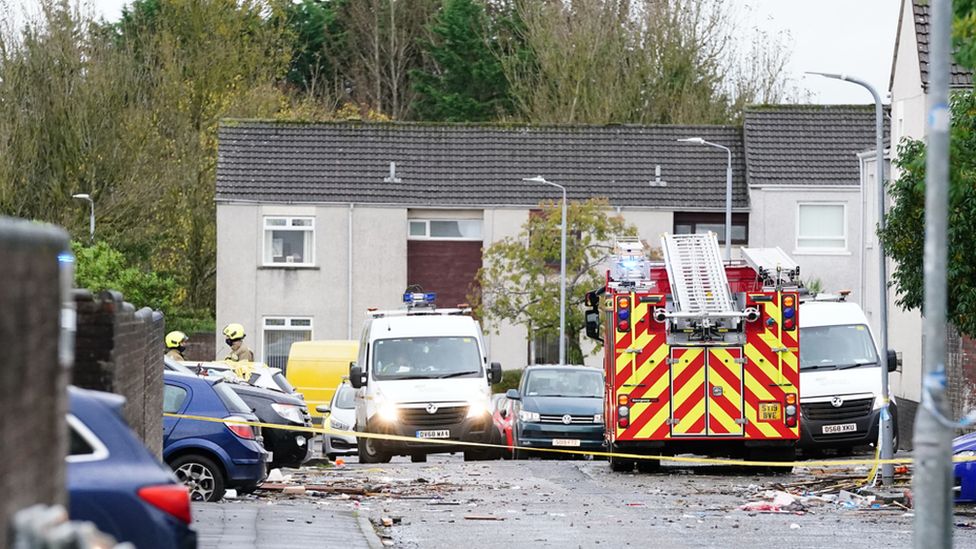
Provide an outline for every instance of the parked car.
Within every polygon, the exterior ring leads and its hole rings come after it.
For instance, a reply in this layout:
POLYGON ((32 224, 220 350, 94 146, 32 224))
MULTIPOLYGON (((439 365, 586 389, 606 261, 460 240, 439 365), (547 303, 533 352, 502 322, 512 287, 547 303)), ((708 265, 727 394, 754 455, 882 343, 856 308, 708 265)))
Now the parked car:
POLYGON ((138 547, 179 548, 196 547, 196 533, 191 527, 190 497, 187 488, 180 484, 169 469, 160 463, 142 444, 124 421, 120 413, 125 399, 117 395, 69 387, 69 412, 66 417, 69 431, 69 453, 67 457, 67 488, 70 502, 69 515, 72 520, 91 521, 102 531, 113 536, 118 542, 129 542, 138 547))
POLYGON ((355 340, 323 340, 321 341, 305 341, 292 343, 288 356, 286 377, 304 396, 312 413, 313 421, 317 424, 321 422, 323 416, 316 411, 317 407, 331 402, 335 391, 344 378, 348 376, 350 363, 356 361, 360 343, 355 340))
MULTIPOLYGON (((492 394, 491 404, 492 418, 502 437, 501 443, 508 446, 514 446, 514 401, 510 399, 503 393, 492 394)), ((499 455, 504 459, 512 459, 515 450, 499 449, 499 455)))
POLYGON ((329 405, 318 405, 318 410, 324 417, 328 413, 328 426, 333 429, 341 431, 350 431, 349 435, 333 433, 323 434, 322 453, 332 460, 341 455, 354 455, 358 454, 357 440, 353 433, 355 429, 355 401, 356 391, 349 384, 345 379, 334 391, 329 405))
POLYGON ((282 392, 303 400, 303 395, 297 391, 285 377, 279 368, 272 368, 258 362, 244 362, 232 363, 220 361, 209 362, 191 361, 183 361, 181 364, 198 373, 205 375, 220 375, 231 376, 257 387, 282 392))
MULTIPOLYGON (((241 382, 227 384, 246 404, 262 423, 282 425, 292 427, 313 427, 306 403, 300 398, 277 391, 257 387, 241 382)), ((315 432, 267 428, 263 432, 265 447, 273 456, 269 464, 270 469, 284 467, 298 468, 311 457, 311 441, 315 432)))
MULTIPOLYGON (((954 490, 956 503, 976 503, 976 460, 954 463, 954 490)), ((976 454, 976 433, 970 433, 954 439, 952 448, 954 456, 973 458, 976 454)))
POLYGON ((272 457, 262 446, 261 429, 233 422, 258 422, 248 405, 231 389, 231 384, 220 378, 207 378, 170 371, 165 371, 163 412, 173 414, 202 416, 229 421, 222 423, 164 416, 163 420, 164 438, 163 459, 175 472, 177 478, 189 488, 191 498, 196 501, 216 501, 222 498, 227 488, 233 488, 243 492, 253 491, 267 476, 267 463, 272 457))
MULTIPOLYGON (((604 446, 603 409, 604 381, 602 371, 582 366, 530 366, 525 369, 518 390, 510 389, 505 397, 516 402, 517 418, 515 422, 514 438, 518 447, 599 450, 604 446)), ((531 455, 541 457, 547 454, 540 452, 535 453, 516 449, 515 454, 516 459, 531 455)))

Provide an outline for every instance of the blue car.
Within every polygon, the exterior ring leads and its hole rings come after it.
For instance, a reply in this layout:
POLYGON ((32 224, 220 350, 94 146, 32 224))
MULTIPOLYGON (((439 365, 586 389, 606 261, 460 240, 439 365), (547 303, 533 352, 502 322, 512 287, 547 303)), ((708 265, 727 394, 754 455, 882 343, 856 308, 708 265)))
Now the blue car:
MULTIPOLYGON (((976 503, 976 460, 954 463, 955 496, 956 502, 967 503, 976 503)), ((976 454, 976 433, 970 433, 954 439, 952 448, 954 456, 973 458, 976 454)))
POLYGON ((515 451, 514 458, 554 456, 559 454, 544 452, 532 452, 524 448, 553 448, 575 450, 602 450, 604 445, 603 394, 603 375, 600 370, 579 366, 529 366, 524 370, 519 390, 509 390, 506 397, 516 402, 514 435, 516 446, 523 448, 515 451))
MULTIPOLYGON (((246 493, 252 491, 266 478, 267 470, 266 463, 271 457, 261 444, 260 428, 231 423, 198 420, 165 416, 163 421, 164 435, 163 458, 176 474, 177 478, 189 488, 191 498, 196 501, 219 501, 229 487, 246 493)), ((164 412, 183 415, 202 416, 223 420, 256 422, 257 418, 250 409, 222 378, 204 378, 166 370, 164 374, 164 412)))
POLYGON ((72 520, 92 521, 100 530, 121 541, 130 542, 136 546, 169 549, 196 547, 196 532, 190 528, 191 514, 188 490, 178 482, 171 471, 160 463, 142 444, 124 421, 121 414, 124 398, 113 394, 69 387, 69 454, 67 458, 67 486, 70 502, 69 513, 72 520))

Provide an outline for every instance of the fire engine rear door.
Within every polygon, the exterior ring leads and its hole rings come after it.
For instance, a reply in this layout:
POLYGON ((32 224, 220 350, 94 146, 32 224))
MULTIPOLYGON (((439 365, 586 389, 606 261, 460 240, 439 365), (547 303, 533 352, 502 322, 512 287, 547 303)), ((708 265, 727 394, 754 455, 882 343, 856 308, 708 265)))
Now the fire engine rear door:
POLYGON ((737 347, 728 348, 716 347, 708 349, 707 365, 708 405, 708 435, 740 436, 744 435, 744 421, 743 408, 744 398, 742 349, 737 347))
POLYGON ((706 431, 706 348, 689 348, 671 347, 671 416, 670 420, 672 436, 703 436, 706 431))

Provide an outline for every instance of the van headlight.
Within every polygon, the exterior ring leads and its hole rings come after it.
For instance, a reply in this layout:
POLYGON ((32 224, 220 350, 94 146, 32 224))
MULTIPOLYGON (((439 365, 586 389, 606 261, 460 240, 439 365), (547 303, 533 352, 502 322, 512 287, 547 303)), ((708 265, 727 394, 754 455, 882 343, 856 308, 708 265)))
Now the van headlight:
POLYGON ((474 418, 481 417, 488 412, 488 406, 486 402, 482 400, 473 400, 468 403, 468 407, 467 418, 474 418))
POLYGON ((540 415, 538 412, 534 412, 523 410, 519 410, 519 420, 526 422, 540 422, 540 415))
POLYGON ((383 421, 390 423, 396 422, 398 419, 398 411, 396 407, 393 403, 384 401, 378 404, 377 415, 383 421))

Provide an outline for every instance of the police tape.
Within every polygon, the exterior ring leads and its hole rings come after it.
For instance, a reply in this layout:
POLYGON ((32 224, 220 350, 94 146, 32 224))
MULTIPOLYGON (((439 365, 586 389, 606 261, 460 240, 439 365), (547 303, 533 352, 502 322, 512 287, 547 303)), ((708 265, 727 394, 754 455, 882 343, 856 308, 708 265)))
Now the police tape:
MULTIPOLYGON (((718 465, 745 467, 840 467, 871 466, 875 468, 882 464, 906 465, 914 462, 912 457, 885 459, 880 459, 877 451, 874 459, 846 459, 791 461, 769 461, 662 455, 651 455, 615 452, 517 446, 436 438, 423 438, 389 434, 360 432, 334 429, 330 427, 320 427, 285 425, 234 419, 171 413, 163 413, 164 417, 237 425, 241 425, 306 433, 330 434, 391 441, 418 443, 456 447, 466 447, 539 453, 602 457, 631 460, 667 461, 689 464, 718 465)), ((976 462, 976 456, 953 456, 953 462, 976 462)))

